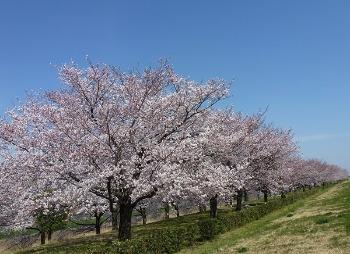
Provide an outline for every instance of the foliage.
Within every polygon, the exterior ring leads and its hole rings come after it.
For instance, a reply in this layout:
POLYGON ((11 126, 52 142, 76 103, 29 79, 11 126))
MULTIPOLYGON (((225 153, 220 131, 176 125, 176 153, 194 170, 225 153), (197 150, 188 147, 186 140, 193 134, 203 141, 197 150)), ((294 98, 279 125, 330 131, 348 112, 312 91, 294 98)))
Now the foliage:
POLYGON ((113 243, 112 247, 113 249, 113 253, 127 254, 139 254, 153 253, 157 254, 168 253, 174 253, 178 251, 182 248, 186 246, 190 246, 194 243, 195 239, 195 231, 192 226, 191 226, 174 229, 164 229, 155 231, 148 235, 144 237, 136 239, 132 239, 127 241, 122 242, 118 241, 113 243))
POLYGON ((198 224, 199 233, 200 237, 203 241, 212 239, 219 233, 220 229, 219 225, 214 218, 208 218, 199 221, 198 224))
POLYGON ((237 252, 240 253, 244 253, 248 251, 248 248, 246 247, 241 247, 237 249, 237 252))
POLYGON ((329 223, 329 218, 325 217, 326 216, 322 216, 318 218, 315 220, 316 225, 317 224, 324 224, 329 223))
POLYGON ((40 231, 47 232, 53 232, 62 229, 66 226, 67 222, 68 215, 67 214, 63 209, 57 209, 56 210, 54 206, 52 206, 46 211, 42 209, 37 212, 36 219, 36 226, 40 231))

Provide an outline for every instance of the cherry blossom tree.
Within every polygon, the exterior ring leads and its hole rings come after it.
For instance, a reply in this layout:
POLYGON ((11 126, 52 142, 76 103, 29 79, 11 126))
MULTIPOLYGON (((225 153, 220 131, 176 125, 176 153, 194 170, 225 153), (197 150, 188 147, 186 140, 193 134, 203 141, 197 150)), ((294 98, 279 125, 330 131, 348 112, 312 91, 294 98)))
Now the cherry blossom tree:
POLYGON ((2 123, 2 139, 29 157, 31 161, 41 161, 40 170, 53 182, 64 182, 89 191, 113 204, 118 203, 120 217, 119 228, 119 239, 131 238, 131 218, 133 209, 143 200, 152 197, 175 176, 177 171, 185 169, 172 161, 181 161, 178 155, 183 148, 196 138, 194 126, 197 121, 206 117, 207 111, 227 95, 227 83, 221 80, 211 80, 203 85, 176 75, 165 62, 155 69, 147 69, 142 73, 124 73, 113 67, 92 65, 86 70, 82 70, 73 65, 64 65, 59 72, 66 86, 64 89, 47 93, 41 97, 32 99, 9 115, 10 120, 2 123))
POLYGON ((249 161, 255 154, 253 150, 255 137, 254 133, 258 130, 262 123, 262 114, 258 114, 253 116, 245 116, 231 110, 227 111, 215 112, 212 116, 214 125, 211 124, 207 134, 207 142, 204 146, 206 156, 211 159, 208 165, 218 165, 218 171, 211 169, 204 175, 212 175, 212 180, 209 181, 211 186, 216 186, 216 192, 207 187, 207 181, 202 180, 203 190, 209 190, 212 195, 210 199, 212 204, 211 207, 215 209, 218 195, 220 195, 226 199, 231 198, 236 192, 237 200, 237 210, 241 210, 243 191, 251 178, 249 174, 249 161))
POLYGON ((258 134, 260 142, 255 144, 257 153, 254 159, 250 163, 251 170, 253 177, 254 185, 258 191, 264 192, 264 200, 266 203, 268 194, 278 191, 280 185, 283 184, 282 179, 278 176, 282 175, 278 172, 285 170, 284 162, 297 154, 298 149, 290 130, 284 131, 286 130, 276 129, 269 126, 261 128, 258 134))
POLYGON ((82 188, 75 188, 73 191, 72 188, 69 192, 70 196, 65 198, 65 200, 70 200, 69 205, 69 210, 70 220, 75 224, 83 226, 92 225, 95 227, 95 231, 98 236, 101 232, 101 226, 111 217, 106 215, 109 209, 109 203, 106 202, 106 199, 100 197, 94 194, 87 190, 83 190, 82 188), (88 217, 94 218, 94 224, 83 223, 75 220, 74 218, 77 214, 80 219, 83 215, 85 218, 87 214, 88 217))

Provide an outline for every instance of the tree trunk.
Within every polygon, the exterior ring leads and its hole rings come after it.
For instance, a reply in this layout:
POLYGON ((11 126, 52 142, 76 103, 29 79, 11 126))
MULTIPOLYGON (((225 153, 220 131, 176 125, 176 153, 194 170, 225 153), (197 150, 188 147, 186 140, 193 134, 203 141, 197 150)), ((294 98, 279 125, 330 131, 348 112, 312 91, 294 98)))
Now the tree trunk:
POLYGON ((96 235, 99 235, 101 232, 101 219, 102 215, 100 214, 95 213, 95 229, 96 235))
POLYGON ((281 194, 281 198, 284 199, 286 198, 286 196, 284 192, 282 190, 281 194))
POLYGON ((147 219, 146 208, 141 208, 142 210, 141 209, 142 213, 141 212, 143 224, 144 225, 148 224, 147 223, 147 219))
POLYGON ((244 189, 244 194, 243 192, 244 197, 244 201, 247 202, 248 202, 249 198, 248 193, 248 191, 244 189))
POLYGON ((176 211, 176 216, 177 218, 180 217, 179 206, 175 203, 173 203, 174 210, 176 211))
POLYGON ((210 199, 210 217, 212 218, 216 218, 217 216, 217 195, 216 195, 211 198, 210 199))
POLYGON ((244 190, 239 189, 241 190, 237 190, 237 200, 236 207, 236 211, 241 211, 242 207, 243 191, 244 190))
POLYGON ((265 190, 263 191, 264 197, 264 202, 267 202, 268 200, 268 194, 267 190, 265 190))
POLYGON ((124 200, 120 200, 119 206, 119 210, 120 218, 119 223, 118 236, 119 240, 123 241, 131 238, 131 223, 133 207, 131 201, 131 197, 126 197, 128 198, 124 198, 124 200))
POLYGON ((305 190, 305 186, 302 186, 303 193, 305 190))
POLYGON ((169 219, 170 217, 169 212, 170 214, 170 207, 168 203, 167 202, 164 206, 164 212, 165 212, 164 216, 165 220, 169 219))
POLYGON ((48 241, 51 241, 52 237, 52 230, 50 230, 52 229, 48 230, 47 235, 48 233, 48 241))
POLYGON ((42 244, 43 246, 46 242, 46 238, 45 240, 46 236, 46 235, 44 231, 40 232, 41 245, 42 244))
POLYGON ((112 224, 112 229, 114 230, 118 230, 118 209, 116 208, 112 208, 111 214, 112 224))

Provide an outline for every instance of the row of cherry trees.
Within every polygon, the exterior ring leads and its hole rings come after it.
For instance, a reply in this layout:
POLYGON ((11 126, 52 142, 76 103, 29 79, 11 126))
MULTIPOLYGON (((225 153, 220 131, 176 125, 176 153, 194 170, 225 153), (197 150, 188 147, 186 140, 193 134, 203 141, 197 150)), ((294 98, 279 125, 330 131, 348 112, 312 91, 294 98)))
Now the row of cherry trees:
POLYGON ((219 110, 215 105, 229 95, 229 84, 223 80, 210 80, 205 83, 198 83, 180 76, 165 61, 157 67, 138 72, 125 73, 114 67, 103 65, 91 65, 86 69, 81 69, 73 64, 61 66, 59 72, 64 85, 61 89, 30 97, 20 106, 7 113, 0 122, 0 181, 1 185, 0 200, 2 218, 11 218, 12 227, 32 227, 37 221, 38 215, 49 211, 65 209, 69 215, 88 212, 96 218, 96 227, 100 226, 103 214, 107 212, 111 215, 114 229, 118 229, 119 240, 131 238, 131 220, 133 210, 137 209, 141 213, 150 201, 156 199, 175 207, 182 200, 190 200, 200 205, 210 202, 211 216, 216 217, 217 197, 226 198, 237 195, 237 210, 241 209, 241 202, 244 191, 251 190, 261 191, 265 197, 272 192, 281 194, 299 187, 312 186, 344 178, 347 172, 340 168, 315 160, 304 160, 300 158, 292 133, 288 130, 278 129, 264 123, 262 114, 247 116, 229 109, 219 110))

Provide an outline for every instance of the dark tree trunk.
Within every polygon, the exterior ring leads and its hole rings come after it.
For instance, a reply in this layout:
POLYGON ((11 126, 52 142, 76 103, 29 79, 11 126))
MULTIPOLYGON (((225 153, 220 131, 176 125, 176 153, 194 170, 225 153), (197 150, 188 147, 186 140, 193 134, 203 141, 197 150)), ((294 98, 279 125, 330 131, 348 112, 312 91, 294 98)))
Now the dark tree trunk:
POLYGON ((48 230, 47 235, 48 233, 48 241, 51 241, 52 237, 52 230, 50 230, 52 229, 48 230))
POLYGON ((101 225, 96 223, 95 227, 95 231, 96 235, 100 235, 101 233, 101 225))
POLYGON ((139 208, 136 208, 137 212, 141 215, 142 219, 143 225, 146 225, 147 223, 147 215, 146 211, 147 212, 145 207, 140 206, 139 208))
POLYGON ((264 197, 264 202, 267 202, 268 200, 268 191, 266 190, 263 191, 264 197))
POLYGON ((174 209, 176 212, 176 216, 177 218, 180 217, 179 207, 177 203, 173 203, 172 206, 173 204, 174 209))
POLYGON ((210 217, 212 218, 216 218, 217 216, 217 206, 218 202, 217 199, 217 195, 216 195, 211 198, 210 199, 210 217))
POLYGON ((169 219, 170 217, 170 213, 169 215, 170 211, 170 207, 168 203, 167 202, 164 206, 164 212, 165 212, 164 216, 165 220, 169 219))
POLYGON ((243 194, 245 203, 246 202, 250 201, 249 200, 248 191, 244 189, 244 193, 243 194))
POLYGON ((305 190, 305 186, 302 186, 303 193, 305 190))
POLYGON ((97 213, 95 213, 95 229, 96 235, 99 235, 101 232, 101 219, 102 215, 97 213))
POLYGON ((131 199, 132 198, 128 197, 121 200, 120 199, 119 206, 119 212, 120 216, 118 234, 118 238, 123 241, 131 238, 131 222, 132 216, 133 206, 131 202, 131 199))
POLYGON ((236 211, 241 211, 242 209, 242 204, 243 194, 243 190, 238 190, 237 193, 237 200, 236 207, 236 211))
POLYGON ((142 210, 142 215, 141 213, 142 217, 143 225, 146 225, 147 223, 147 219, 146 208, 141 208, 142 210))
POLYGON ((112 208, 111 214, 112 224, 112 229, 114 230, 118 230, 118 209, 116 208, 112 208))
POLYGON ((46 235, 44 231, 40 232, 41 245, 42 244, 43 246, 46 242, 46 235))
POLYGON ((282 190, 281 194, 281 198, 284 199, 286 198, 286 196, 284 192, 282 190))

